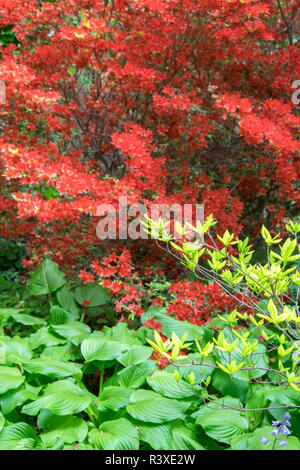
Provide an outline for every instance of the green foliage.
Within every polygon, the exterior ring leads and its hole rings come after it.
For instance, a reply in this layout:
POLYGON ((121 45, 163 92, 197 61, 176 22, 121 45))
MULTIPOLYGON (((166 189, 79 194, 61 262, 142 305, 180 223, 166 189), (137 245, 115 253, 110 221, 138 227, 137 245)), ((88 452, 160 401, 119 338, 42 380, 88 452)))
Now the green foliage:
POLYGON ((272 419, 282 419, 282 412, 290 411, 293 435, 286 438, 286 449, 300 449, 299 396, 297 381, 291 374, 297 375, 297 363, 294 358, 298 342, 290 352, 291 343, 283 327, 279 335, 277 322, 278 315, 283 315, 270 302, 264 312, 272 321, 260 317, 238 312, 222 315, 201 327, 170 318, 163 307, 151 307, 142 318, 143 323, 153 316, 162 326, 162 333, 171 338, 167 341, 151 328, 142 326, 134 331, 126 322, 96 329, 97 320, 93 319, 90 326, 82 321, 84 316, 92 309, 109 307, 110 295, 100 286, 93 284, 74 288, 54 262, 47 258, 31 276, 27 286, 22 286, 23 301, 15 294, 9 306, 0 308, 2 330, 0 337, 0 449, 39 449, 134 450, 143 449, 168 450, 242 449, 263 450, 262 437, 270 435, 272 419), (166 366, 162 371, 152 356, 153 348, 166 360, 166 366), (268 340, 275 346, 269 351, 268 340), (268 341, 261 339, 264 334, 268 341))

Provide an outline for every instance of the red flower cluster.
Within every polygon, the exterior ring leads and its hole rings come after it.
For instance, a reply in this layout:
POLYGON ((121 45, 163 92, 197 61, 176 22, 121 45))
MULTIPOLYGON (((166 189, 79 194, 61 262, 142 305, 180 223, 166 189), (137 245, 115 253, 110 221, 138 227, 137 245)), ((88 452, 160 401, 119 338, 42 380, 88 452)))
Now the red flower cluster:
POLYGON ((167 311, 169 315, 174 315, 178 320, 182 321, 186 320, 197 325, 202 325, 208 321, 219 312, 230 311, 234 309, 237 305, 237 302, 231 297, 222 292, 222 290, 217 283, 205 285, 198 281, 193 282, 185 281, 173 284, 170 288, 170 292, 175 295, 175 300, 169 303, 167 311))
MULTIPOLYGON (((204 203, 206 216, 212 212, 222 233, 227 229, 237 234, 243 228, 256 235, 258 226, 271 214, 273 223, 280 226, 290 209, 300 205, 299 112, 291 99, 293 79, 300 77, 300 50, 286 26, 286 20, 297 29, 298 2, 290 0, 284 16, 274 0, 232 0, 228 3, 221 0, 117 0, 108 4, 107 0, 69 0, 54 2, 7 0, 0 3, 0 27, 13 25, 13 31, 21 46, 13 44, 1 48, 0 79, 5 83, 6 103, 0 105, 1 134, 0 139, 0 235, 11 238, 26 240, 27 256, 23 266, 33 267, 46 253, 73 273, 77 263, 110 253, 111 246, 97 239, 95 214, 99 203, 117 206, 119 195, 127 196, 129 204, 204 203)), ((139 315, 139 295, 124 287, 128 280, 127 275, 113 273, 113 265, 108 264, 102 280, 114 291, 128 296, 117 308, 123 310, 124 304, 139 315)), ((141 266, 146 256, 144 242, 133 246, 141 266)), ((188 316, 195 318, 200 300, 195 300, 188 316)), ((80 276, 84 282, 90 282, 91 275, 83 271, 80 276)))

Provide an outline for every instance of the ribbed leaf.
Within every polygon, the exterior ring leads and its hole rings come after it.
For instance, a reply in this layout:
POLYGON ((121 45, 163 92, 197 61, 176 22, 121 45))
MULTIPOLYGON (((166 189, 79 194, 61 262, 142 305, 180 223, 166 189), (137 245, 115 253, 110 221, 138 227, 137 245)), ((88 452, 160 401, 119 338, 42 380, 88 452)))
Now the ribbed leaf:
POLYGON ((168 424, 157 425, 153 424, 146 424, 142 423, 137 425, 138 427, 139 439, 147 443, 155 450, 165 450, 171 448, 172 436, 170 425, 168 424))
POLYGON ((132 392, 132 390, 114 386, 110 386, 105 388, 99 398, 100 404, 106 408, 116 411, 126 406, 129 402, 129 398, 132 392))
POLYGON ((129 404, 127 406, 127 412, 136 419, 147 422, 154 423, 161 423, 168 422, 175 419, 184 419, 185 415, 184 413, 190 405, 189 403, 178 402, 178 401, 165 398, 154 392, 141 389, 132 393, 129 404))
POLYGON ((60 361, 54 359, 46 358, 41 359, 33 359, 23 365, 24 369, 30 373, 45 375, 54 378, 62 378, 70 376, 75 376, 80 377, 82 374, 81 365, 74 363, 70 363, 68 362, 64 363, 60 361))
POLYGON ((173 373, 168 373, 164 371, 156 370, 154 374, 148 377, 147 378, 147 382, 152 389, 164 396, 177 399, 184 398, 195 395, 195 392, 190 384, 187 383, 182 380, 176 381, 173 373))
POLYGON ((40 437, 46 446, 50 446, 54 445, 57 439, 61 439, 64 443, 68 443, 72 444, 83 441, 87 435, 88 431, 87 423, 82 419, 71 415, 65 416, 57 416, 46 410, 43 410, 40 414, 38 420, 38 426, 43 430, 40 437))
POLYGON ((79 312, 79 308, 75 300, 74 293, 68 290, 66 286, 61 287, 56 293, 56 298, 58 302, 61 307, 69 312, 73 315, 77 316, 79 312))
POLYGON ((89 326, 83 323, 76 321, 61 325, 53 325, 51 328, 54 332, 63 337, 67 339, 77 346, 87 337, 90 335, 90 330, 89 326))
POLYGON ((24 325, 35 326, 33 325, 41 326, 46 325, 46 321, 42 318, 32 316, 24 313, 20 313, 20 311, 17 312, 19 313, 16 313, 9 315, 15 322, 24 325))
MULTIPOLYGON (((253 391, 253 395, 251 397, 247 402, 245 406, 246 409, 249 409, 262 408, 266 407, 267 401, 267 399, 263 393, 261 393, 253 391)), ((245 415, 246 419, 247 419, 249 424, 250 430, 252 430, 260 426, 263 420, 264 415, 264 411, 247 411, 245 415)))
POLYGON ((128 345, 129 346, 136 345, 140 345, 142 344, 138 336, 136 331, 129 330, 128 328, 128 324, 124 322, 122 322, 109 329, 105 330, 105 336, 116 342, 128 345))
POLYGON ((20 338, 16 336, 12 339, 5 341, 6 364, 20 364, 27 361, 31 359, 33 354, 30 346, 28 338, 20 338))
POLYGON ((209 410, 205 413, 197 418, 197 424, 200 424, 204 430, 206 434, 219 442, 229 443, 234 435, 248 431, 248 424, 246 419, 240 416, 238 412, 233 410, 219 410, 209 410))
POLYGON ((75 298, 77 302, 81 305, 90 307, 94 307, 104 305, 110 302, 111 296, 106 289, 101 286, 97 283, 88 283, 82 287, 76 288, 75 293, 75 298), (86 301, 89 301, 88 305, 86 301))
POLYGON ((147 376, 153 371, 156 366, 154 361, 149 360, 145 362, 136 366, 127 367, 118 373, 118 380, 121 386, 127 388, 137 388, 141 386, 145 381, 147 376))
POLYGON ((115 420, 106 422, 101 425, 99 430, 95 429, 92 430, 89 435, 90 440, 95 448, 101 450, 137 450, 139 447, 138 432, 136 428, 130 421, 123 418, 115 420))
POLYGON ((86 362, 90 362, 96 360, 102 361, 107 360, 115 359, 120 356, 123 351, 129 348, 128 345, 116 342, 105 336, 101 336, 97 337, 95 336, 84 340, 81 345, 81 351, 84 358, 86 362))
POLYGON ((0 366, 0 394, 4 394, 7 391, 11 389, 15 389, 17 388, 24 382, 25 378, 17 368, 10 367, 0 366))
POLYGON ((66 283, 65 276, 59 269, 58 265, 48 258, 45 258, 38 268, 31 276, 31 278, 28 283, 29 290, 32 295, 39 295, 52 293, 61 287, 66 283))
POLYGON ((186 321, 180 321, 165 314, 166 310, 160 307, 150 307, 146 313, 142 317, 143 324, 148 318, 153 317, 158 322, 162 323, 162 332, 166 337, 171 337, 173 331, 177 334, 177 336, 181 337, 187 332, 188 334, 187 339, 188 341, 201 338, 203 335, 203 328, 194 324, 192 324, 186 321))
POLYGON ((0 434, 0 450, 28 450, 33 448, 37 437, 34 428, 26 423, 21 422, 4 427, 0 434))
POLYGON ((51 307, 49 315, 49 324, 54 325, 61 325, 66 323, 71 322, 75 319, 74 316, 64 309, 56 305, 51 307))
POLYGON ((0 432, 1 432, 3 428, 5 423, 5 419, 1 412, 0 413, 0 432))
POLYGON ((233 397, 239 398, 243 401, 246 397, 248 392, 249 385, 246 381, 237 379, 229 376, 228 374, 219 369, 215 369, 212 376, 212 383, 215 389, 219 391, 224 395, 229 395, 233 397))
POLYGON ((36 349, 41 346, 51 347, 56 345, 65 343, 67 341, 64 339, 60 338, 49 332, 49 327, 45 327, 40 329, 35 333, 30 335, 29 339, 32 350, 36 349))
POLYGON ((12 411, 19 406, 23 405, 27 400, 35 400, 41 388, 42 387, 34 387, 27 385, 26 387, 22 386, 16 390, 10 390, 3 394, 0 401, 3 414, 6 415, 12 411))
POLYGON ((70 360, 74 360, 75 356, 72 352, 72 345, 69 343, 62 346, 57 346, 49 347, 44 349, 40 356, 40 358, 54 359, 59 361, 66 362, 70 360))
POLYGON ((144 346, 137 346, 133 345, 135 346, 131 346, 129 350, 123 353, 118 359, 119 362, 126 367, 127 366, 136 365, 144 362, 145 361, 151 356, 153 352, 152 348, 144 346))
POLYGON ((54 382, 47 386, 43 396, 32 402, 22 407, 22 412, 33 416, 37 415, 41 409, 47 409, 58 415, 63 416, 79 413, 88 407, 92 400, 92 395, 86 392, 68 380, 54 382))
POLYGON ((171 449, 174 450, 204 450, 203 446, 199 442, 196 432, 191 430, 181 423, 176 422, 171 425, 172 434, 172 438, 171 449))

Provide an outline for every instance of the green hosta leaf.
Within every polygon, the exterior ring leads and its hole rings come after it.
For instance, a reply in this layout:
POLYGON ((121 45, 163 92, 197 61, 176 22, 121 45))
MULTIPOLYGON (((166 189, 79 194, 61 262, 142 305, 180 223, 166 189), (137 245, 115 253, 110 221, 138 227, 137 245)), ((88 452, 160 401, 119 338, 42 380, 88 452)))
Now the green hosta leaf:
POLYGON ((77 287, 75 291, 75 298, 77 302, 81 305, 90 307, 94 307, 104 305, 110 302, 111 296, 106 289, 101 286, 97 283, 88 283, 82 287, 77 287), (86 301, 91 302, 86 306, 86 301))
POLYGON ((187 397, 195 396, 195 392, 190 384, 185 382, 182 380, 176 381, 174 377, 174 373, 168 373, 165 371, 156 370, 153 375, 149 376, 147 380, 148 385, 155 391, 167 397, 179 399, 187 397))
POLYGON ((31 278, 28 283, 29 290, 32 295, 38 295, 49 294, 54 292, 65 284, 66 284, 65 276, 59 269, 58 265, 48 258, 45 258, 38 268, 31 276, 31 278))
POLYGON ((7 318, 12 317, 13 317, 14 314, 20 314, 20 312, 24 309, 6 308, 0 308, 0 317, 4 322, 7 318))
POLYGON ((265 388, 261 389, 261 393, 265 395, 265 396, 268 400, 276 402, 280 404, 287 405, 299 405, 299 392, 291 388, 285 389, 277 387, 263 387, 265 388))
POLYGON ((41 354, 39 358, 43 358, 59 360, 63 362, 71 361, 75 359, 76 357, 72 349, 72 345, 69 343, 62 346, 56 346, 45 348, 41 354))
POLYGON ((287 446, 283 447, 283 450, 300 450, 300 442, 298 438, 294 436, 289 436, 287 439, 287 446))
POLYGON ((5 423, 5 419, 3 415, 2 414, 1 412, 0 415, 0 432, 1 432, 3 428, 5 423))
POLYGON ((240 416, 238 412, 233 410, 210 410, 198 417, 196 422, 201 425, 207 435, 219 442, 223 442, 229 444, 234 435, 246 432, 248 429, 248 424, 246 419, 240 416))
POLYGON ((136 419, 147 422, 154 423, 161 423, 168 422, 175 419, 185 419, 185 411, 189 408, 190 404, 181 402, 163 397, 157 393, 150 391, 141 389, 132 393, 129 404, 127 406, 127 412, 136 419))
POLYGON ((273 428, 269 426, 268 427, 264 427, 256 430, 252 435, 248 441, 248 449, 246 450, 270 450, 274 441, 275 437, 270 434, 270 432, 275 428, 273 428), (261 441, 262 437, 267 437, 270 441, 267 445, 263 445, 261 441))
POLYGON ((204 447, 200 445, 198 436, 196 432, 188 428, 181 423, 176 422, 171 425, 172 433, 172 439, 171 450, 204 450, 204 447))
POLYGON ((181 338, 186 332, 188 333, 187 340, 188 341, 201 338, 204 332, 204 328, 187 322, 183 322, 169 316, 161 312, 165 312, 164 308, 151 307, 141 318, 143 323, 152 316, 158 322, 162 323, 162 332, 165 336, 170 337, 172 336, 172 332, 175 332, 177 336, 181 338))
POLYGON ((30 345, 33 350, 39 348, 37 347, 44 346, 49 347, 59 345, 57 344, 62 344, 66 342, 66 340, 58 337, 49 332, 49 327, 45 327, 40 329, 35 333, 30 335, 29 339, 30 345))
POLYGON ((91 330, 88 325, 80 322, 75 321, 73 322, 62 325, 53 325, 51 328, 55 333, 67 339, 77 346, 86 338, 90 335, 91 330))
POLYGON ((119 343, 125 344, 129 346, 136 345, 141 345, 141 342, 138 336, 137 332, 128 329, 128 327, 127 323, 122 322, 109 329, 105 327, 105 336, 110 339, 119 343))
POLYGON ((0 434, 0 450, 28 450, 33 448, 35 444, 37 437, 36 433, 33 427, 26 423, 21 422, 19 423, 13 424, 4 427, 0 434))
POLYGON ((68 290, 66 286, 61 287, 56 293, 56 297, 57 301, 62 308, 69 312, 74 316, 77 316, 79 312, 79 308, 75 300, 74 293, 68 290))
POLYGON ((89 406, 93 399, 92 395, 86 392, 68 380, 54 382, 47 386, 43 395, 43 396, 32 402, 22 407, 22 413, 34 416, 38 414, 40 410, 45 409, 52 411, 55 415, 63 416, 80 413, 89 406))
POLYGON ((54 359, 44 358, 42 359, 34 359, 28 362, 23 365, 24 369, 30 373, 37 374, 45 375, 54 378, 62 378, 70 376, 77 377, 81 377, 82 373, 81 366, 80 364, 72 363, 64 363, 54 359))
POLYGON ((32 316, 25 313, 22 313, 21 310, 16 310, 16 312, 13 312, 12 311, 13 309, 6 309, 12 312, 7 314, 5 319, 11 318, 17 323, 19 323, 25 325, 34 326, 34 325, 38 326, 42 326, 46 325, 46 321, 42 318, 32 316))
POLYGON ((252 433, 245 433, 247 434, 242 434, 236 435, 232 438, 231 443, 231 449, 234 450, 248 450, 249 448, 249 443, 253 435, 252 433))
POLYGON ((23 386, 15 390, 10 390, 1 396, 0 402, 2 411, 4 415, 8 414, 12 411, 19 406, 23 405, 26 401, 31 400, 35 400, 38 394, 42 387, 33 387, 25 383, 25 387, 23 386))
MULTIPOLYGON (((254 389, 252 397, 247 401, 245 408, 248 409, 262 408, 266 407, 267 401, 267 400, 266 396, 262 393, 260 393, 254 389)), ((259 426, 260 426, 263 420, 264 415, 265 411, 247 411, 245 415, 246 418, 249 424, 250 430, 253 430, 259 426)))
POLYGON ((122 365, 126 367, 127 366, 136 365, 142 363, 148 359, 152 354, 153 352, 152 348, 144 346, 131 346, 129 350, 123 353, 118 359, 118 360, 122 365))
POLYGON ((28 338, 23 338, 15 337, 5 342, 5 348, 6 364, 21 364, 31 359, 33 355, 29 342, 28 338))
POLYGON ((121 386, 125 388, 137 388, 141 386, 145 381, 147 376, 154 370, 156 366, 154 361, 149 360, 145 362, 136 366, 127 367, 118 373, 118 379, 121 386))
POLYGON ((115 359, 121 355, 121 353, 129 347, 128 345, 116 342, 105 336, 101 336, 97 337, 95 336, 84 340, 81 345, 81 351, 84 358, 86 362, 90 362, 96 360, 103 361, 108 360, 115 359))
POLYGON ((204 415, 212 408, 218 410, 224 410, 228 408, 226 407, 242 408, 244 408, 243 407, 238 399, 230 396, 220 397, 219 398, 215 396, 210 395, 209 397, 211 401, 209 403, 209 407, 205 404, 203 405, 194 413, 191 416, 196 419, 200 416, 204 415))
POLYGON ((171 449, 171 445, 172 437, 171 429, 169 424, 156 425, 154 424, 146 424, 142 423, 137 425, 138 429, 139 439, 147 443, 155 450, 162 450, 171 449))
POLYGON ((52 306, 50 310, 49 319, 49 324, 54 325, 61 325, 66 323, 71 322, 74 320, 74 316, 64 309, 58 306, 52 306))
POLYGON ((212 376, 212 383, 215 389, 219 391, 224 395, 228 395, 239 398, 243 401, 245 399, 249 388, 249 384, 245 381, 241 380, 231 377, 227 374, 221 370, 215 369, 215 370, 212 376))
POLYGON ((123 418, 115 420, 106 422, 101 425, 99 430, 94 429, 89 433, 89 437, 90 441, 96 449, 103 450, 138 450, 139 447, 138 432, 136 428, 130 421, 123 418))
POLYGON ((86 422, 82 419, 71 415, 65 416, 57 416, 46 410, 43 410, 40 414, 38 420, 38 426, 43 430, 39 437, 46 446, 53 446, 58 439, 60 439, 65 443, 73 444, 75 443, 84 441, 88 433, 88 427, 86 422))
POLYGON ((17 368, 10 367, 0 366, 0 394, 4 394, 7 391, 11 389, 15 389, 17 388, 24 382, 25 378, 17 368))
POLYGON ((129 398, 132 392, 132 390, 114 386, 110 386, 105 388, 99 398, 100 404, 106 408, 116 411, 126 406, 129 402, 129 398))

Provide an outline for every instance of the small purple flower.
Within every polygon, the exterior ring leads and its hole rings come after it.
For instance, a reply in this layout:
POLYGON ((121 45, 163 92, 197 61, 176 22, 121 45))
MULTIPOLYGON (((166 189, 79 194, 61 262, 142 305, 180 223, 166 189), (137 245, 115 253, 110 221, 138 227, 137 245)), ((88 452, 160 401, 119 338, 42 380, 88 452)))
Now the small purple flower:
POLYGON ((269 432, 272 434, 277 438, 279 433, 279 429, 277 428, 269 432))
POLYGON ((284 419, 285 421, 290 419, 291 417, 291 415, 287 412, 286 412, 283 417, 283 421, 284 419))
POLYGON ((280 448, 287 445, 287 442, 283 440, 279 440, 279 448, 280 448))
POLYGON ((265 437, 262 437, 261 441, 263 445, 266 445, 269 441, 269 439, 264 436, 265 437))
POLYGON ((283 425, 282 425, 281 429, 281 433, 285 436, 289 436, 287 435, 291 434, 291 431, 287 428, 285 424, 283 425))
POLYGON ((284 424, 289 427, 291 427, 291 425, 290 421, 286 420, 284 424))
POLYGON ((281 425, 282 423, 278 420, 274 421, 272 421, 272 425, 273 427, 276 426, 274 427, 281 425))

